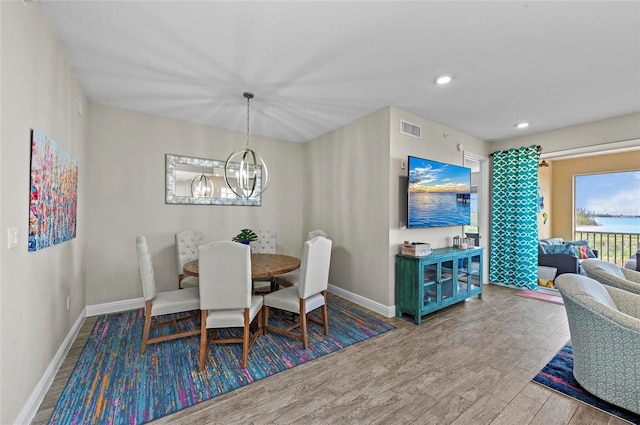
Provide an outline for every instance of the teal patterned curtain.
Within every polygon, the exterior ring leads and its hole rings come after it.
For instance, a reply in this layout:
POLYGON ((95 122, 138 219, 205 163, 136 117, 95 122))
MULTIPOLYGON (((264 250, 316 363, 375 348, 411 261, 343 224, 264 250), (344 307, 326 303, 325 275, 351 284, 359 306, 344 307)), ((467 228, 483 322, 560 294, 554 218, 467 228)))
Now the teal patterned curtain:
POLYGON ((540 147, 534 145, 525 148, 497 151, 492 154, 493 158, 492 224, 491 229, 490 270, 489 278, 491 282, 500 283, 533 289, 537 288, 537 244, 538 238, 537 213, 538 163, 540 155, 540 147))

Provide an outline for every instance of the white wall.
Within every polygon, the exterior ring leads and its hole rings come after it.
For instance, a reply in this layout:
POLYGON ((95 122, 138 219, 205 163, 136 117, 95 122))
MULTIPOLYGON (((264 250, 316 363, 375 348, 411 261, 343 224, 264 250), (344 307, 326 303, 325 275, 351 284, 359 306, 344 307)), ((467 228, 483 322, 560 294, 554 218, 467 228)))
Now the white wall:
POLYGON ((636 113, 619 117, 582 124, 522 137, 510 139, 499 142, 491 143, 491 151, 502 150, 523 146, 538 145, 542 146, 542 155, 554 152, 601 145, 606 150, 606 144, 636 139, 640 138, 640 113, 636 113))
MULTIPOLYGON (((245 227, 256 229, 275 229, 277 233, 277 252, 300 256, 304 239, 302 219, 303 191, 303 144, 294 143, 251 136, 251 147, 263 157, 272 174, 271 184, 264 194, 261 207, 203 205, 165 205, 165 153, 214 159, 225 161, 230 152, 246 147, 246 134, 100 105, 91 105, 90 112, 87 185, 92 189, 87 193, 88 238, 87 243, 87 306, 141 297, 142 293, 135 247, 135 237, 142 234, 147 237, 153 257, 156 282, 159 290, 177 289, 177 274, 174 235, 179 230, 194 229, 204 232, 206 241, 230 239, 245 227)), ((238 113, 246 113, 240 107, 238 113)))
POLYGON ((76 114, 77 96, 86 106, 86 99, 39 4, 3 0, 0 4, 0 52, 2 64, 0 110, 0 148, 2 152, 0 171, 1 196, 0 217, 0 266, 1 376, 0 424, 13 423, 85 306, 84 263, 84 243, 86 239, 86 179, 85 140, 86 116, 76 114), (54 140, 77 160, 79 172, 77 238, 36 252, 28 252, 28 224, 30 149, 30 132, 32 128, 39 129, 54 140), (19 243, 17 249, 8 250, 6 236, 8 227, 18 227, 19 243), (71 295, 71 308, 67 311, 65 298, 71 295))
POLYGON ((400 230, 401 211, 406 208, 406 194, 401 192, 402 182, 408 173, 400 168, 401 160, 406 160, 409 154, 462 165, 464 153, 457 150, 457 143, 463 143, 467 151, 482 156, 488 156, 488 143, 393 107, 387 107, 306 144, 305 158, 308 163, 308 189, 305 210, 305 228, 322 228, 328 231, 334 242, 330 280, 333 285, 387 307, 395 305, 395 258, 403 239, 430 241, 435 247, 446 246, 449 237, 462 232, 462 227, 400 230), (423 127, 423 140, 399 134, 400 118, 423 127), (448 134, 447 140, 443 140, 443 132, 448 134))
MULTIPOLYGON (((391 108, 390 123, 390 178, 392 182, 390 195, 389 236, 390 241, 388 254, 389 272, 389 288, 395 288, 395 256, 404 240, 428 242, 435 248, 450 246, 450 238, 456 235, 463 235, 463 226, 426 228, 422 229, 401 229, 401 223, 406 226, 406 211, 402 216, 402 212, 406 207, 406 193, 400 193, 401 186, 406 190, 402 183, 408 177, 408 168, 402 169, 401 164, 410 155, 463 166, 465 152, 476 157, 488 158, 489 143, 469 135, 396 108, 391 108), (403 120, 422 127, 422 140, 400 133, 400 120, 403 120), (462 143, 463 151, 458 150, 458 143, 462 143)), ((485 247, 485 275, 487 275, 488 253, 485 244, 488 239, 485 235, 488 231, 488 203, 479 204, 479 213, 481 237, 481 246, 485 247)), ((478 186, 479 196, 488 196, 488 184, 485 178, 485 183, 478 186)), ((396 303, 393 297, 391 306, 396 303)))
POLYGON ((390 305, 388 282, 388 266, 385 260, 388 254, 389 166, 389 127, 389 108, 384 108, 305 144, 306 203, 305 208, 305 229, 319 228, 327 231, 333 242, 329 282, 342 289, 384 305, 390 305))

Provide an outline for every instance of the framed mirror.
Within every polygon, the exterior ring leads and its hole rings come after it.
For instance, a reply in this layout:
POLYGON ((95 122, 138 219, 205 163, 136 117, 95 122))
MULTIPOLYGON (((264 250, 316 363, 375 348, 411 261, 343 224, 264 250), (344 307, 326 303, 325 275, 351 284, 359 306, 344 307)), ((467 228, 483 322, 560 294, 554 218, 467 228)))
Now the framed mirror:
MULTIPOLYGON (((256 183, 256 194, 248 198, 239 197, 230 189, 225 181, 224 173, 225 161, 167 154, 165 154, 165 204, 221 205, 261 206, 261 189, 260 169, 258 168, 256 183)), ((229 176, 229 183, 233 185, 237 180, 237 171, 240 167, 238 163, 230 163, 230 169, 236 171, 236 176, 229 176)), ((235 190, 240 193, 239 189, 235 190)))

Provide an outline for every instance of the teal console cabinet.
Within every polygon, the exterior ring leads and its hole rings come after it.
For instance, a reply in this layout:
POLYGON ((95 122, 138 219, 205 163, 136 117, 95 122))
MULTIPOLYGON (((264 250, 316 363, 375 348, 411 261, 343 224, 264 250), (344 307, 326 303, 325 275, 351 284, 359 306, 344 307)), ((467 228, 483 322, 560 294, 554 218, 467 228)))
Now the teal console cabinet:
POLYGON ((405 313, 413 315, 416 324, 420 324, 422 316, 429 313, 462 301, 474 295, 482 296, 483 252, 482 248, 477 248, 465 250, 456 248, 439 248, 433 249, 432 254, 420 257, 398 254, 396 258, 396 314, 399 318, 405 313))

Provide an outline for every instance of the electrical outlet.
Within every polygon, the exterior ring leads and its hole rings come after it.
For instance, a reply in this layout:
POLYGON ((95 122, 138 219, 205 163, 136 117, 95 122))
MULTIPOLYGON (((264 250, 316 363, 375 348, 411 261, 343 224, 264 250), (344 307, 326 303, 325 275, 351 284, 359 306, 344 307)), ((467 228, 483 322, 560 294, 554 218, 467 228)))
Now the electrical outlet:
POLYGON ((66 300, 66 306, 67 310, 70 310, 70 296, 68 296, 66 300))

